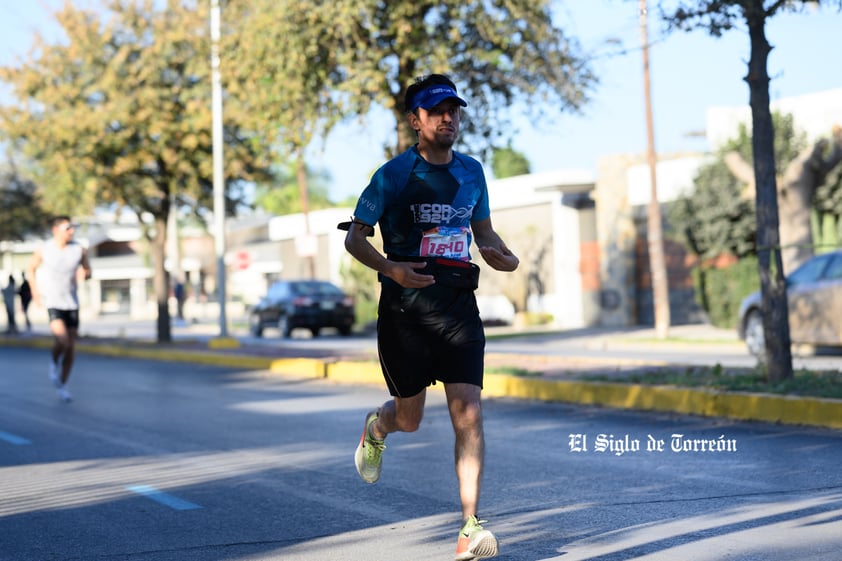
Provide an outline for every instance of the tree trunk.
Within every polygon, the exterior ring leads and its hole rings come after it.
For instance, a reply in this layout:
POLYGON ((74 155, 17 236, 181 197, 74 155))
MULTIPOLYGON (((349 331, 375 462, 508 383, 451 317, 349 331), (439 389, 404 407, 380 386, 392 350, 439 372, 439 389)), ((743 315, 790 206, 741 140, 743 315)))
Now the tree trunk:
POLYGON ((784 273, 787 275, 814 255, 814 241, 810 218, 816 192, 826 179, 829 172, 842 161, 841 133, 839 127, 834 127, 833 133, 834 139, 832 149, 827 154, 828 140, 822 139, 803 151, 787 168, 782 179, 782 184, 779 190, 780 224, 780 232, 784 273))
MULTIPOLYGON (((169 275, 165 268, 165 255, 168 209, 164 214, 156 217, 155 226, 155 235, 151 239, 151 251, 154 270, 153 282, 157 304, 157 343, 168 343, 172 341, 169 307, 169 296, 170 288, 169 275)), ((168 199, 165 205, 169 205, 168 199)))
POLYGON ((405 114, 400 109, 396 108, 393 111, 396 121, 396 130, 398 142, 397 141, 396 153, 391 155, 387 154, 388 158, 399 154, 407 150, 417 142, 417 134, 409 125, 405 114))
POLYGON ((752 142, 754 158, 754 171, 757 194, 756 204, 758 256, 762 301, 763 325, 765 338, 767 378, 771 382, 793 377, 790 333, 789 329, 787 296, 779 241, 779 221, 777 201, 773 123, 769 105, 769 95, 768 56, 771 48, 765 35, 765 14, 762 8, 762 2, 757 2, 760 6, 745 10, 750 35, 751 51, 747 79, 749 87, 752 118, 752 142))

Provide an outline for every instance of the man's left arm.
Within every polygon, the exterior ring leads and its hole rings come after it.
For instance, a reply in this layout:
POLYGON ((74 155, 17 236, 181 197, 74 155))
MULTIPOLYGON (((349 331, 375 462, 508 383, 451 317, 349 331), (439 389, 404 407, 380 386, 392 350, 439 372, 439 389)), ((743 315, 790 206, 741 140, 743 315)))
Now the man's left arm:
POLYGON ((482 257, 487 264, 496 270, 509 272, 516 270, 519 264, 519 259, 506 245, 493 228, 490 217, 480 220, 471 222, 471 227, 475 241, 482 257))
POLYGON ((87 250, 83 248, 82 255, 80 262, 80 267, 83 274, 82 279, 87 280, 91 278, 92 272, 88 257, 87 250))

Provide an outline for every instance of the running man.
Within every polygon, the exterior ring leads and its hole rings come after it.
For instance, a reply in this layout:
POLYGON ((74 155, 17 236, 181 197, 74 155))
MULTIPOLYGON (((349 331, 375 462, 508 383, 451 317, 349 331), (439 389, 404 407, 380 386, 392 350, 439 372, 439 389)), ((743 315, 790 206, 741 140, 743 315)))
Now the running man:
POLYGON ((479 161, 452 150, 458 134, 462 107, 468 106, 447 76, 435 74, 417 80, 405 92, 405 106, 408 122, 417 133, 418 143, 380 167, 361 194, 352 221, 340 226, 349 230, 344 244, 351 255, 377 273, 381 286, 377 328, 380 365, 392 399, 368 413, 354 459, 361 479, 372 484, 380 478, 385 439, 393 431, 417 431, 423 416, 427 387, 437 381, 443 382, 455 437, 455 462, 463 517, 454 559, 461 561, 497 556, 497 538, 483 527, 477 512, 484 459, 484 436, 480 394, 483 382, 485 337, 475 298, 479 268, 470 261, 472 240, 487 264, 498 271, 514 271, 520 262, 492 227, 485 176, 479 161), (366 239, 379 222, 385 256, 366 239))
POLYGON ((75 228, 68 216, 58 216, 52 220, 52 239, 46 241, 33 254, 27 270, 27 277, 30 281, 33 301, 47 309, 49 317, 49 326, 54 338, 49 369, 49 377, 56 389, 59 398, 66 403, 73 399, 67 387, 75 356, 75 343, 78 336, 79 320, 79 304, 77 290, 79 279, 87 280, 92 276, 86 249, 73 239, 75 228))

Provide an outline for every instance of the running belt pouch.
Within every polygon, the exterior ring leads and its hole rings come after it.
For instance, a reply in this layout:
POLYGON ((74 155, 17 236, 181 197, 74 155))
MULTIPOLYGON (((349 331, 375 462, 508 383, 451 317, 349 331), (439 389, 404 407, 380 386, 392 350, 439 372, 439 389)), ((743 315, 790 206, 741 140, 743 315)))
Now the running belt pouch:
POLYGON ((436 283, 444 286, 474 290, 478 288, 480 269, 476 264, 464 261, 441 258, 428 258, 426 268, 418 272, 434 275, 436 283))

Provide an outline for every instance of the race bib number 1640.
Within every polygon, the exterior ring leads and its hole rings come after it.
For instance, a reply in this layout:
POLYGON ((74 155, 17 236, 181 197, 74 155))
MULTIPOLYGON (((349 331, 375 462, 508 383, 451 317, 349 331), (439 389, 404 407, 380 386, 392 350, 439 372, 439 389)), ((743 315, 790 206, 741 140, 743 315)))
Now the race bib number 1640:
POLYGON ((419 255, 423 257, 441 257, 450 259, 465 260, 469 259, 469 229, 464 227, 458 228, 448 228, 440 227, 435 229, 425 232, 422 239, 419 255))

